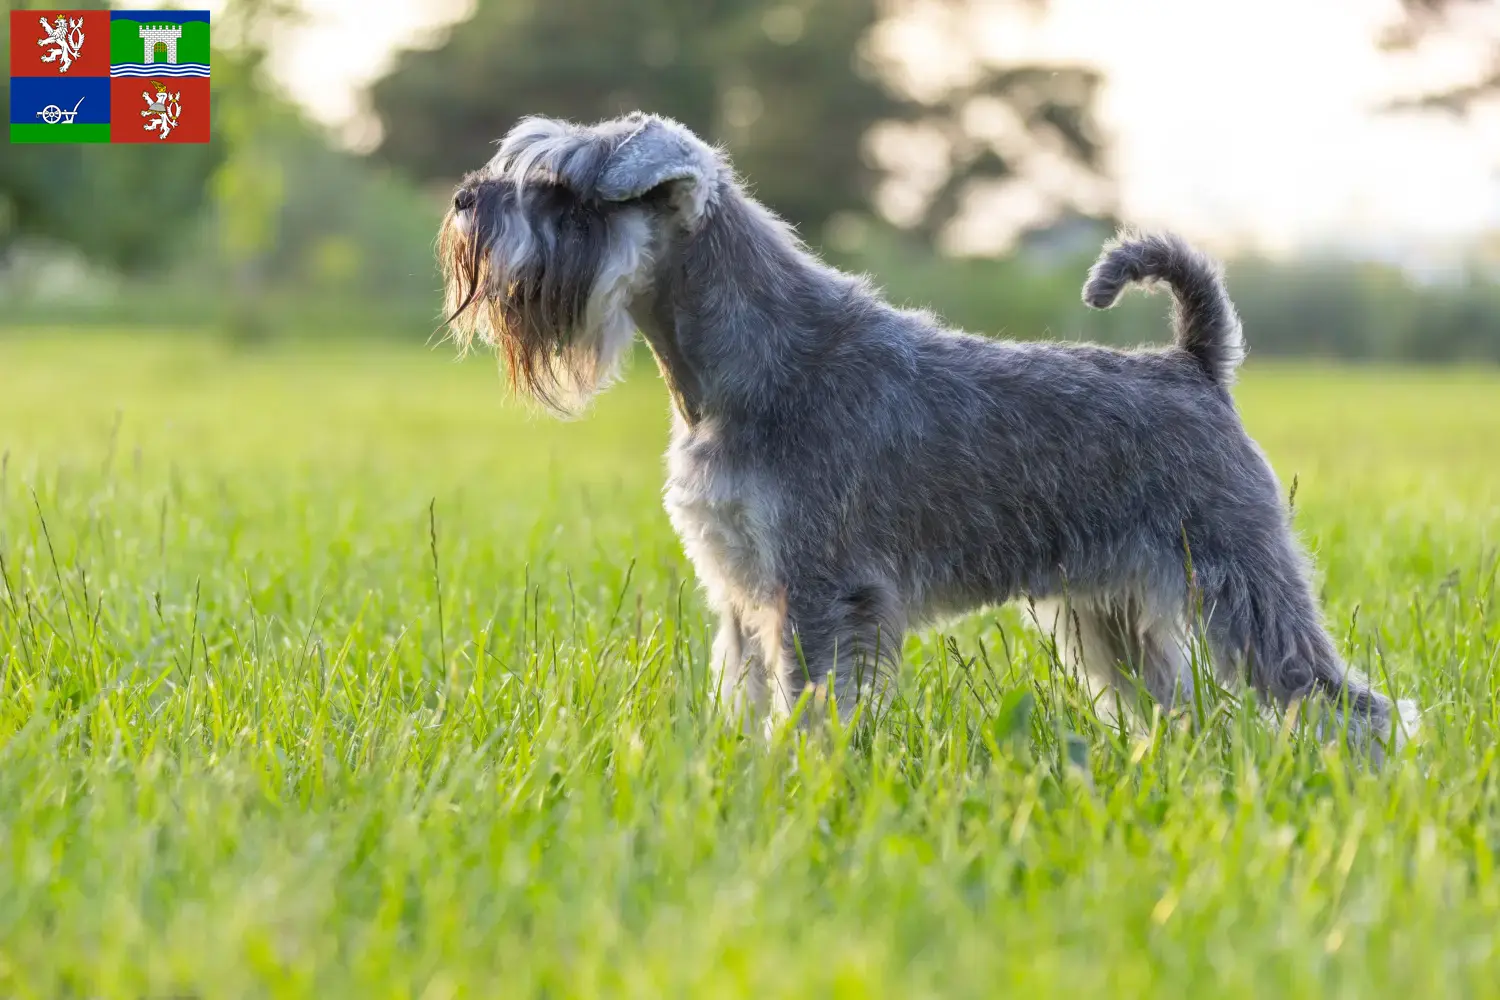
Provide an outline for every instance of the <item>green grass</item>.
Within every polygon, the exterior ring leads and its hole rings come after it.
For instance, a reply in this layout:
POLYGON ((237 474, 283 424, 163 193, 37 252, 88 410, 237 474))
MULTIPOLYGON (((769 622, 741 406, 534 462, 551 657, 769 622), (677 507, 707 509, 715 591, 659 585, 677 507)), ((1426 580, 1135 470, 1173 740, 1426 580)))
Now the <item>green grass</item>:
POLYGON ((1219 701, 1213 716, 1120 733, 1099 725, 1013 609, 975 616, 908 641, 901 701, 871 734, 765 745, 730 733, 706 707, 707 618, 659 502, 667 401, 655 373, 641 367, 577 424, 529 416, 505 401, 493 365, 436 351, 348 345, 235 354, 208 342, 37 331, 0 345, 0 995, 20 997, 944 996, 1488 996, 1500 994, 1500 779, 1496 770, 1500 644, 1495 582, 1500 525, 1500 376, 1252 367, 1238 391, 1249 424, 1296 495, 1298 525, 1316 554, 1330 618, 1348 656, 1426 707, 1426 740, 1380 772, 1219 701))
POLYGON ((29 123, 10 123, 10 142, 14 144, 44 144, 109 143, 111 139, 111 127, 109 123, 48 123, 38 121, 29 123))

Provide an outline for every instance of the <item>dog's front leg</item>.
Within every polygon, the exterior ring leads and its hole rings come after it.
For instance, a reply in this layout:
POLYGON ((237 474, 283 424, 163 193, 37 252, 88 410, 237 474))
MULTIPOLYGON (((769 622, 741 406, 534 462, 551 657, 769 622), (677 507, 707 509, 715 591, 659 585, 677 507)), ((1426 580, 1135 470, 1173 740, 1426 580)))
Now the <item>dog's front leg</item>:
POLYGON ((836 583, 789 589, 784 613, 781 617, 776 659, 769 666, 773 712, 779 716, 792 714, 805 694, 809 698, 802 719, 807 724, 825 716, 829 698, 834 699, 841 722, 848 723, 861 702, 877 713, 888 700, 890 685, 899 666, 905 621, 892 589, 880 584, 836 583))
POLYGON ((766 669, 758 638, 747 632, 739 613, 731 607, 720 609, 718 630, 711 649, 714 695, 721 710, 743 722, 748 730, 766 713, 769 705, 766 669))

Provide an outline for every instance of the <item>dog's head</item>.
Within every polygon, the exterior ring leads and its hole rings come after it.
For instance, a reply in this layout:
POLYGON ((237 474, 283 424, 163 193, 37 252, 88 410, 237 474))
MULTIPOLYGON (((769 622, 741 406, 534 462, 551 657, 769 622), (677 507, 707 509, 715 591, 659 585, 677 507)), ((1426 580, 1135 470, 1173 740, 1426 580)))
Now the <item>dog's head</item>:
POLYGON ((476 336, 503 352, 515 386, 556 411, 574 411, 613 377, 635 333, 630 304, 650 292, 660 250, 681 234, 693 232, 712 209, 728 171, 718 153, 674 121, 638 113, 587 127, 545 118, 524 119, 504 138, 494 159, 464 179, 439 232, 439 256, 445 279, 448 323, 460 345, 468 346, 476 336))

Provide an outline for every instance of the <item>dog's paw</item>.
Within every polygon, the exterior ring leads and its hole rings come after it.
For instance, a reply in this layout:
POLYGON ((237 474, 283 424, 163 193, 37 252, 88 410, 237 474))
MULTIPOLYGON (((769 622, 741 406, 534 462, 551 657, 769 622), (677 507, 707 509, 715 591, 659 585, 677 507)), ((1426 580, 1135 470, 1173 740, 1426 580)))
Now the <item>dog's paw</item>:
POLYGON ((1410 699, 1402 699, 1395 702, 1396 717, 1393 721, 1393 731, 1391 737, 1391 750, 1396 753, 1409 742, 1417 739, 1421 726, 1421 713, 1415 701, 1410 699))

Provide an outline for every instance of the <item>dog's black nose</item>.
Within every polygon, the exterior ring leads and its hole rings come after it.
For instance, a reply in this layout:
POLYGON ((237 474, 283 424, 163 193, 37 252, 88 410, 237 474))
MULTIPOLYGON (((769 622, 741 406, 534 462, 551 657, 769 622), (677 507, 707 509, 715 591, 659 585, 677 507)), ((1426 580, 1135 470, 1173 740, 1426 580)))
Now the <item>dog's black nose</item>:
POLYGON ((454 198, 454 206, 455 210, 461 212, 467 210, 473 206, 475 202, 475 196, 472 190, 466 188, 457 192, 454 198))

